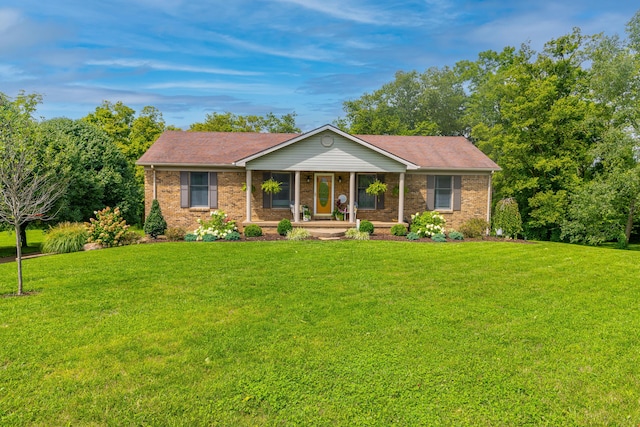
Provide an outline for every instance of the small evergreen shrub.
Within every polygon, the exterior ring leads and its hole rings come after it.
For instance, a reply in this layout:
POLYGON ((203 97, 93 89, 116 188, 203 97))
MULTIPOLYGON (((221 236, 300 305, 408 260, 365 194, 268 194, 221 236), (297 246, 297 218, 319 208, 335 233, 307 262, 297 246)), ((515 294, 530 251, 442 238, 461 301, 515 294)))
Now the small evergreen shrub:
POLYGON ((241 236, 239 232, 237 231, 232 231, 225 236, 224 239, 228 241, 235 241, 240 240, 241 236))
POLYGON ((502 230, 502 235, 512 238, 517 238, 517 235, 522 232, 522 221, 517 202, 514 198, 506 198, 499 201, 498 202, 495 208, 493 219, 493 226, 494 230, 502 230))
POLYGON ((429 237, 439 233, 445 233, 445 226, 446 222, 443 216, 436 211, 426 211, 421 214, 417 213, 411 216, 412 220, 410 228, 410 231, 414 232, 421 237, 429 237))
POLYGON ((311 237, 311 233, 306 229, 302 228, 293 228, 287 232, 286 236, 287 240, 303 240, 307 239, 311 237))
POLYGON ((448 236, 450 239, 455 240, 463 240, 464 238, 464 237, 463 233, 456 231, 451 231, 448 236))
POLYGON ((184 240, 187 242, 193 242, 197 241, 197 237, 196 235, 192 233, 189 233, 184 236, 184 240))
POLYGON ((406 236, 407 239, 412 241, 421 239, 420 238, 420 237, 421 236, 414 232, 409 232, 406 236))
POLYGON ((206 234, 202 236, 201 240, 204 242, 213 242, 217 240, 219 238, 215 235, 211 234, 206 234))
POLYGON ((442 233, 436 233, 431 237, 432 241, 437 242, 446 242, 446 236, 442 233))
POLYGON ((167 224, 165 220, 162 215, 159 203, 157 199, 154 199, 148 216, 145 221, 143 229, 145 233, 149 235, 155 239, 160 235, 164 234, 164 233, 167 228, 167 224))
POLYGON ((489 226, 488 222, 486 220, 479 218, 473 218, 466 221, 459 227, 459 231, 467 238, 482 238, 485 234, 489 226))
POLYGON ((251 224, 244 228, 244 235, 247 237, 258 237, 262 236, 263 233, 261 227, 256 224, 251 224))
POLYGON ((129 226, 123 218, 119 208, 112 209, 108 206, 102 210, 94 212, 96 217, 90 219, 90 222, 86 224, 87 230, 89 236, 87 240, 88 243, 97 243, 105 247, 120 246, 126 243, 124 238, 129 226))
POLYGON ((350 228, 352 229, 348 229, 345 233, 345 237, 350 239, 357 240, 369 240, 370 236, 370 234, 364 231, 360 231, 355 228, 350 228))
POLYGON ((362 220, 360 223, 359 231, 368 233, 369 234, 373 234, 374 230, 374 226, 370 221, 366 220, 362 220))
POLYGON ((392 235, 397 236, 406 236, 407 234, 407 229, 405 225, 401 224, 395 224, 395 225, 391 227, 390 232, 392 235))
POLYGON ((168 241, 174 242, 176 241, 180 241, 185 239, 186 232, 184 228, 178 228, 169 228, 165 231, 165 235, 168 241))
POLYGON ((63 222, 49 229, 44 236, 43 242, 40 249, 44 253, 68 253, 81 251, 88 238, 88 233, 84 224, 79 223, 63 222))
POLYGON ((293 227, 290 220, 288 219, 283 219, 278 223, 277 230, 278 234, 282 236, 286 236, 288 232, 292 230, 294 228, 293 227))

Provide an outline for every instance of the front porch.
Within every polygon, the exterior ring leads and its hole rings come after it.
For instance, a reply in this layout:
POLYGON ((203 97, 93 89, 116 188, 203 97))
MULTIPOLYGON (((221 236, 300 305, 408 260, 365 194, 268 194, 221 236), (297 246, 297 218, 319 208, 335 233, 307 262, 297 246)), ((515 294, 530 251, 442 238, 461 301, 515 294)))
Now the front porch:
MULTIPOLYGON (((290 222, 294 228, 317 229, 327 230, 327 232, 334 230, 340 230, 343 232, 348 229, 357 227, 355 222, 335 220, 323 219, 313 219, 309 221, 290 222)), ((261 227, 264 234, 277 234, 277 228, 279 221, 244 221, 242 224, 243 228, 250 224, 255 224, 261 227)), ((399 222, 369 221, 374 225, 374 234, 390 234, 390 228, 399 223, 399 222)), ((400 222, 400 224, 404 224, 408 229, 409 225, 405 222, 400 222)))

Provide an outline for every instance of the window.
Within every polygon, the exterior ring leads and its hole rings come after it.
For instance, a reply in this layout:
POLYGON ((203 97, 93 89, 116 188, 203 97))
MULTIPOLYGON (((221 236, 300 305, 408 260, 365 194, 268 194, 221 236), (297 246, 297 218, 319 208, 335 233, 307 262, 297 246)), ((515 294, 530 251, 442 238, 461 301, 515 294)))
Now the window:
POLYGON ((453 181, 451 176, 435 176, 435 202, 434 204, 435 210, 452 210, 452 181, 453 181))
POLYGON ((384 183, 384 176, 375 174, 357 174, 357 197, 358 209, 384 209, 384 195, 378 195, 377 197, 366 193, 367 187, 377 179, 384 183))
POLYGON ((181 190, 180 199, 181 207, 186 208, 194 207, 217 208, 217 172, 190 172, 182 171, 180 174, 180 186, 181 190))
POLYGON ((276 181, 281 183, 281 191, 276 194, 272 194, 264 193, 263 203, 263 207, 268 208, 284 208, 289 209, 292 198, 292 187, 291 183, 292 181, 290 173, 265 172, 263 175, 263 181, 271 178, 276 181))
POLYGON ((458 175, 449 176, 447 175, 427 175, 427 210, 457 211, 461 210, 462 177, 458 175))

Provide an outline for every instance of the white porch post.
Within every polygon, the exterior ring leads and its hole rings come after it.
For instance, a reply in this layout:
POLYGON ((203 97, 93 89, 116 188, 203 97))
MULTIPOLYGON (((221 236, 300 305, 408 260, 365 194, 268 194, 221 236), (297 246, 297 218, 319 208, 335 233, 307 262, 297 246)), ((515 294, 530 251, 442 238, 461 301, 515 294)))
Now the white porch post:
POLYGON ((294 222, 299 222, 300 220, 300 171, 296 171, 295 174, 295 179, 294 202, 294 222))
POLYGON ((251 222, 251 211, 252 185, 252 174, 251 170, 246 170, 246 222, 251 222))
POLYGON ((399 176, 399 190, 398 213, 398 223, 403 223, 404 213, 404 208, 405 196, 404 192, 405 184, 405 174, 403 171, 399 176))
POLYGON ((350 172, 349 191, 349 223, 355 223, 356 221, 354 210, 355 200, 356 176, 355 172, 350 172))

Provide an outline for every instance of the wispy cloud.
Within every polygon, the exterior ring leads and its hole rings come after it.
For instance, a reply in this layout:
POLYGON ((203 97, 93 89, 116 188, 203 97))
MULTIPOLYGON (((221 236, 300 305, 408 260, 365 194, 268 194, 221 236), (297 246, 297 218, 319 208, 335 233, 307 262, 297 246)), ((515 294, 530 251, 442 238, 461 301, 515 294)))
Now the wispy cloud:
POLYGON ((264 74, 259 72, 226 69, 211 67, 203 67, 178 64, 173 64, 149 60, 121 59, 115 60, 91 60, 86 62, 86 64, 92 66, 124 68, 148 68, 163 71, 172 71, 196 73, 213 74, 236 76, 256 76, 264 74))

